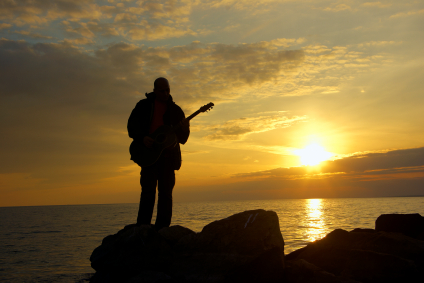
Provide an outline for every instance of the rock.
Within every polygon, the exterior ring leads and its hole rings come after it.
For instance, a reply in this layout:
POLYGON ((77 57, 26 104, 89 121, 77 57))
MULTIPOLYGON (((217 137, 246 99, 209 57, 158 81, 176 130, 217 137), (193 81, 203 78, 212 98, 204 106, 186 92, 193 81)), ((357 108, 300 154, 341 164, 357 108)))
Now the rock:
POLYGON ((197 234, 195 232, 185 227, 178 225, 173 225, 175 226, 167 227, 163 228, 159 230, 159 234, 164 238, 172 245, 176 244, 180 239, 188 235, 195 234, 197 234))
POLYGON ((177 257, 171 266, 170 274, 177 279, 186 282, 220 282, 224 280, 225 276, 243 265, 253 261, 257 257, 274 248, 279 248, 280 255, 282 259, 281 267, 284 268, 284 241, 280 232, 278 216, 275 212, 262 210, 253 210, 236 214, 224 219, 207 224, 200 233, 184 237, 173 247, 177 257))
POLYGON ((290 283, 360 283, 352 279, 334 275, 302 259, 292 261, 286 261, 285 278, 285 282, 290 283))
POLYGON ((224 253, 230 253, 250 256, 255 257, 272 248, 280 247, 284 253, 284 241, 280 231, 278 216, 274 211, 267 211, 259 209, 235 214, 227 218, 213 222, 205 226, 199 234, 190 242, 190 246, 185 248, 199 252, 224 253))
POLYGON ((262 210, 254 210, 236 214, 224 219, 207 224, 200 233, 196 233, 184 227, 177 225, 157 231, 149 225, 139 226, 132 224, 126 226, 116 234, 105 237, 101 245, 94 250, 90 258, 92 266, 97 272, 91 279, 92 283, 151 282, 236 282, 242 277, 244 282, 282 282, 284 267, 284 241, 280 232, 278 216, 275 212, 262 210))
POLYGON ((369 229, 365 228, 367 229, 361 228, 356 228, 350 232, 366 233, 376 233, 377 231, 373 229, 369 229))
POLYGON ((420 241, 401 234, 381 232, 349 232, 339 229, 330 233, 323 239, 309 244, 308 246, 287 256, 286 259, 291 260, 296 260, 303 259, 337 276, 342 276, 349 277, 362 282, 421 282, 414 279, 417 278, 423 278, 424 262, 424 243, 420 241))
POLYGON ((375 223, 375 230, 377 231, 394 232, 401 233, 408 236, 415 238, 419 237, 424 231, 424 218, 420 214, 416 213, 417 214, 386 214, 380 215, 377 219, 375 223))
POLYGON ((362 282, 384 283, 385 282, 421 282, 419 281, 415 281, 419 276, 419 272, 415 263, 411 260, 404 259, 400 257, 394 256, 389 254, 379 253, 373 251, 355 250, 350 250, 346 259, 346 266, 340 275, 353 278, 362 282))
POLYGON ((275 247, 263 253, 263 254, 253 260, 245 264, 234 269, 226 275, 227 282, 233 282, 256 283, 258 282, 265 283, 282 282, 284 279, 284 258, 280 247, 275 247))
POLYGON ((165 282, 169 283, 173 282, 172 278, 168 275, 162 272, 150 271, 142 271, 142 272, 137 275, 137 276, 131 278, 126 282, 129 283, 158 283, 165 282))
MULTIPOLYGON (((102 241, 102 245, 96 248, 90 257, 91 265, 94 269, 102 274, 107 274, 111 281, 109 282, 123 282, 132 277, 145 270, 161 271, 167 269, 172 259, 172 251, 170 246, 165 239, 161 236, 149 225, 138 226, 134 225, 129 225, 114 235, 108 236, 102 241)), ((102 280, 92 282, 103 282, 102 280)))
POLYGON ((424 232, 420 227, 420 214, 402 215, 381 215, 376 222, 376 229, 355 229, 350 232, 340 229, 335 230, 322 239, 314 242, 303 248, 284 256, 284 241, 280 232, 278 217, 275 212, 262 210, 253 210, 236 214, 224 219, 207 224, 200 233, 196 233, 187 228, 177 225, 162 229, 158 232, 149 225, 139 226, 132 224, 126 226, 116 234, 105 237, 101 245, 94 250, 90 258, 92 267, 97 271, 89 281, 93 283, 158 283, 221 282, 230 283, 234 282, 295 283, 335 283, 424 282, 424 240, 424 232))

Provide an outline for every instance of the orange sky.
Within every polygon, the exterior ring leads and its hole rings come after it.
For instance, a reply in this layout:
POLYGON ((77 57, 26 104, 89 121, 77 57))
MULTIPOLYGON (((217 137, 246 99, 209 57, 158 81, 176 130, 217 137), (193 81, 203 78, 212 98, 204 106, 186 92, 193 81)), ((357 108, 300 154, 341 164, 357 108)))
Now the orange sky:
POLYGON ((252 1, 219 0, 201 1, 83 1, 79 0, 43 1, 5 0, 0 6, 0 206, 138 202, 140 193, 139 180, 140 168, 129 159, 128 148, 131 142, 126 131, 127 120, 136 103, 152 90, 154 79, 162 75, 169 79, 174 100, 182 107, 187 116, 203 105, 213 101, 216 106, 211 112, 202 114, 192 120, 190 140, 183 147, 183 162, 174 191, 175 201, 295 198, 358 197, 424 195, 424 81, 424 41, 424 1, 280 1, 274 0, 252 1), (332 159, 315 166, 303 166, 297 153, 313 143, 332 154, 332 159))

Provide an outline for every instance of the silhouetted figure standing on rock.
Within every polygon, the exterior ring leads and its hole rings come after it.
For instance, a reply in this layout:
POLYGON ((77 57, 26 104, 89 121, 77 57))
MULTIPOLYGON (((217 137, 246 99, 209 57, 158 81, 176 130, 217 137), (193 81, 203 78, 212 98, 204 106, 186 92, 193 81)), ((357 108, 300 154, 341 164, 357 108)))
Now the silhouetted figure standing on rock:
POLYGON ((181 108, 173 102, 172 96, 170 94, 170 88, 168 80, 162 77, 155 80, 153 93, 146 93, 146 99, 140 100, 132 112, 129 118, 127 127, 130 138, 144 144, 148 149, 155 147, 155 140, 149 136, 162 125, 174 126, 181 125, 175 132, 177 142, 169 147, 165 148, 159 158, 154 164, 147 166, 142 166, 141 173, 140 182, 142 190, 141 193, 139 210, 137 220, 137 224, 142 225, 150 224, 155 203, 156 185, 158 189, 158 200, 157 215, 155 225, 156 230, 170 226, 172 215, 172 193, 175 183, 175 174, 174 170, 179 170, 181 166, 181 156, 180 143, 185 144, 190 134, 189 121, 185 119, 185 115, 181 108))

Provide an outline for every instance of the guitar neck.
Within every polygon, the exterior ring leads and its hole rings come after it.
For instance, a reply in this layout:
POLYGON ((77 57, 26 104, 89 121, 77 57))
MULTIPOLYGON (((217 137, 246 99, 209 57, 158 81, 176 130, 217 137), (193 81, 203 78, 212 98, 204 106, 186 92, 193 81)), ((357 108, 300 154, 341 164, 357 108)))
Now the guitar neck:
MULTIPOLYGON (((201 112, 202 111, 198 110, 192 114, 185 119, 189 121, 192 119, 197 116, 197 115, 201 113, 201 112)), ((173 130, 175 131, 179 129, 181 125, 180 123, 178 124, 175 126, 174 126, 173 130)))
POLYGON ((188 117, 187 116, 186 120, 190 120, 195 117, 202 112, 199 110, 198 110, 192 114, 188 117))
MULTIPOLYGON (((195 117, 199 114, 205 112, 212 110, 210 109, 215 105, 211 102, 206 105, 203 106, 198 110, 186 118, 184 119, 188 121, 189 121, 195 117)), ((173 128, 175 132, 181 125, 181 123, 179 123, 173 128)))

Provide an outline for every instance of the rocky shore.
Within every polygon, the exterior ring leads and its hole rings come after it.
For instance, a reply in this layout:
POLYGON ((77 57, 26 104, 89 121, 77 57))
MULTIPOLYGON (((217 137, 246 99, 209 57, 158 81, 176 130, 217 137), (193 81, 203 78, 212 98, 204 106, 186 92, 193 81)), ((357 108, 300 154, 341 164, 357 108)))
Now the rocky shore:
POLYGON ((424 218, 417 214, 398 214, 382 215, 377 218, 375 229, 334 230, 325 237, 289 254, 284 255, 284 241, 280 231, 278 216, 274 211, 254 210, 239 213, 206 225, 199 234, 187 228, 177 225, 157 231, 150 225, 138 226, 134 224, 128 225, 117 233, 104 238, 101 245, 94 250, 90 258, 91 266, 97 271, 89 282, 96 283, 122 283, 225 282, 298 283, 303 282, 330 283, 379 282, 424 282, 424 218))

